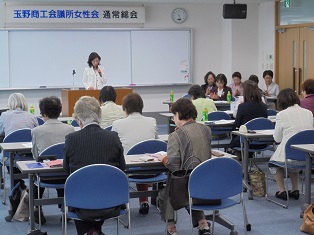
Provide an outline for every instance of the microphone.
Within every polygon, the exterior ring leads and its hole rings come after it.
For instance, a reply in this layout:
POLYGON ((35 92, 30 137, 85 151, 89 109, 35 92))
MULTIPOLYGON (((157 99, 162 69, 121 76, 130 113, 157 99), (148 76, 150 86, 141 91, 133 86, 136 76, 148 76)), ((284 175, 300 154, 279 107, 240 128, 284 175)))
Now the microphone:
POLYGON ((102 75, 101 71, 99 67, 97 67, 97 70, 100 76, 101 78, 102 76, 102 75))
POLYGON ((75 75, 76 73, 76 71, 74 69, 72 72, 72 75, 75 75))

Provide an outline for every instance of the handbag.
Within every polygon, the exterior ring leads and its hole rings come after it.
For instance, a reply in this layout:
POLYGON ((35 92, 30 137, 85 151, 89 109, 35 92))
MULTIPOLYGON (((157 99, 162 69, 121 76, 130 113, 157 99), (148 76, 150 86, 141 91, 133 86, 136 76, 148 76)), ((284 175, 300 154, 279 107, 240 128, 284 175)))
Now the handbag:
POLYGON ((310 234, 314 234, 314 211, 313 213, 314 208, 314 204, 310 204, 304 212, 303 217, 304 222, 303 223, 300 228, 301 231, 310 234))
POLYGON ((253 196, 262 197, 264 197, 266 194, 266 187, 265 178, 265 174, 257 165, 254 161, 250 161, 250 167, 248 173, 249 182, 251 187, 253 191, 253 196), (253 163, 255 166, 255 170, 252 169, 253 163))
POLYGON ((182 208, 187 206, 189 203, 188 186, 189 176, 193 169, 188 169, 194 164, 192 163, 197 163, 197 165, 202 162, 199 158, 191 156, 191 157, 187 158, 183 165, 183 169, 177 170, 172 172, 171 175, 169 182, 169 194, 170 202, 174 210, 178 210, 182 208), (193 158, 199 159, 197 160, 199 161, 194 161, 192 160, 186 168, 184 167, 188 161, 193 158))

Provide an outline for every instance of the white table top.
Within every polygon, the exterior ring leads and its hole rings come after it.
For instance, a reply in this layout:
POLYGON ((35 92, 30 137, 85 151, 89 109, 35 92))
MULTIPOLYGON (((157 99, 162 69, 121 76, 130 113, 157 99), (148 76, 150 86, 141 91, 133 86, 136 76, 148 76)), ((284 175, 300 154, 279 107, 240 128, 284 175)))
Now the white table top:
POLYGON ((314 144, 298 144, 296 145, 291 145, 292 148, 302 151, 312 154, 314 154, 314 144))
POLYGON ((32 146, 32 143, 30 142, 16 142, 14 143, 0 143, 0 146, 3 151, 14 152, 14 151, 18 151, 31 150, 32 146))
POLYGON ((232 131, 232 134, 246 137, 272 137, 274 133, 274 129, 269 129, 265 130, 256 130, 255 129, 256 133, 246 133, 238 131, 232 131))

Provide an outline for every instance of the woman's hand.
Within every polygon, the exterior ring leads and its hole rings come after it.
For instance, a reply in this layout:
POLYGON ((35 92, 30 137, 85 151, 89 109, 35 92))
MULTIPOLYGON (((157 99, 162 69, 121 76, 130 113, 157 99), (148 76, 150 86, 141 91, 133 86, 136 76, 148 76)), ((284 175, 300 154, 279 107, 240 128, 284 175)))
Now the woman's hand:
POLYGON ((162 155, 161 153, 158 157, 158 160, 162 162, 163 160, 166 156, 167 155, 162 155))
POLYGON ((89 90, 94 90, 96 89, 92 86, 87 89, 89 90))
POLYGON ((218 94, 214 93, 211 93, 210 96, 211 100, 212 99, 218 100, 219 98, 218 94))

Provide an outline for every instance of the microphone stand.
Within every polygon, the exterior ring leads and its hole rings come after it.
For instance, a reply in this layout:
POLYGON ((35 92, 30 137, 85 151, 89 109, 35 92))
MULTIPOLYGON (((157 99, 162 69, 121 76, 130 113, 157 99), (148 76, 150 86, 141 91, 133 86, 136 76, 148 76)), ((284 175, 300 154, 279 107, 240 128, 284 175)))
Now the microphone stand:
POLYGON ((72 90, 74 90, 74 80, 76 72, 74 69, 72 72, 73 79, 72 80, 72 90))

